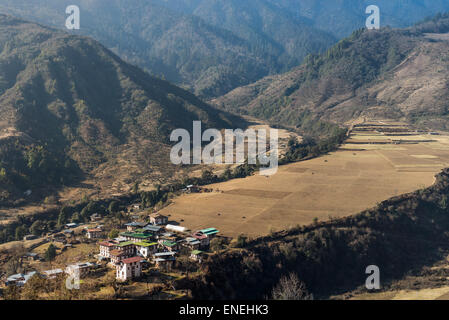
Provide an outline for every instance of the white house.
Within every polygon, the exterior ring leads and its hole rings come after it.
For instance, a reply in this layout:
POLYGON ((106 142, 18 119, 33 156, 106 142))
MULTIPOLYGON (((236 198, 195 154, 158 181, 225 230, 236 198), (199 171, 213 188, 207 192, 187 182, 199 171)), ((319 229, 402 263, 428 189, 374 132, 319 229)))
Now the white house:
POLYGON ((136 256, 136 257, 127 258, 122 260, 116 264, 116 278, 117 280, 126 281, 129 279, 136 278, 140 277, 142 273, 142 257, 140 257, 136 256))
POLYGON ((158 243, 154 242, 151 243, 147 242, 137 242, 139 243, 135 243, 136 251, 137 255, 139 255, 145 258, 147 258, 151 256, 153 254, 157 252, 158 247, 158 243))
POLYGON ((168 217, 160 214, 158 213, 152 213, 154 214, 150 214, 150 223, 154 225, 163 225, 168 223, 168 217))
POLYGON ((98 228, 91 228, 93 229, 88 229, 86 235, 88 239, 94 239, 101 238, 102 234, 102 230, 98 228))
POLYGON ((72 276, 77 276, 82 277, 86 276, 91 269, 96 267, 98 265, 88 262, 85 262, 81 263, 77 263, 70 265, 69 264, 65 270, 66 273, 72 276))
POLYGON ((111 241, 104 241, 99 243, 100 252, 100 256, 104 257, 105 258, 110 258, 110 251, 116 249, 117 245, 117 244, 111 241))
POLYGON ((58 276, 59 275, 64 273, 65 272, 61 269, 54 269, 50 270, 47 270, 43 272, 43 274, 46 278, 51 279, 52 279, 58 276))

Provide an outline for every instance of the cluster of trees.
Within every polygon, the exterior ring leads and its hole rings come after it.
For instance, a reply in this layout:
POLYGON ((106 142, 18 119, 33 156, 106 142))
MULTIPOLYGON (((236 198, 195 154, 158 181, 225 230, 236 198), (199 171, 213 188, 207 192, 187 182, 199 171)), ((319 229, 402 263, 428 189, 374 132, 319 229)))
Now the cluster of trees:
POLYGON ((79 173, 77 165, 67 157, 61 154, 55 152, 51 152, 48 148, 42 145, 26 145, 17 139, 8 139, 0 144, 0 205, 8 205, 15 199, 23 197, 23 192, 27 190, 33 190, 45 187, 63 185, 72 182, 79 173))
POLYGON ((315 157, 336 150, 339 146, 346 138, 347 130, 342 128, 336 127, 330 136, 326 138, 317 141, 316 139, 309 137, 304 137, 300 143, 296 138, 291 137, 288 142, 287 151, 284 156, 279 162, 281 164, 298 161, 315 157))
POLYGON ((449 12, 445 13, 439 13, 435 16, 434 17, 430 17, 417 24, 413 27, 411 29, 418 32, 425 33, 445 33, 449 32, 449 12))
POLYGON ((40 216, 32 217, 28 217, 21 215, 17 216, 17 221, 0 227, 0 243, 22 240, 25 235, 30 234, 41 236, 50 231, 63 229, 65 224, 71 222, 80 223, 89 221, 92 214, 96 213, 118 219, 124 219, 120 212, 126 210, 125 206, 132 200, 127 199, 89 201, 88 203, 83 203, 73 206, 65 206, 59 210, 51 210, 40 216))
MULTIPOLYGON (((137 183, 132 189, 132 193, 122 199, 91 201, 73 206, 63 206, 55 218, 52 214, 45 220, 40 219, 32 220, 31 218, 19 217, 18 222, 4 227, 0 230, 0 243, 17 240, 21 240, 25 235, 30 233, 39 236, 47 232, 56 228, 61 229, 66 223, 71 222, 79 223, 89 221, 90 216, 95 213, 107 215, 118 220, 120 225, 125 218, 122 213, 130 203, 137 201, 141 203, 144 208, 151 208, 156 206, 165 204, 169 198, 170 193, 176 192, 184 188, 189 184, 201 186, 226 181, 237 178, 244 178, 253 174, 260 168, 260 164, 252 165, 245 161, 245 163, 232 169, 228 167, 219 175, 214 174, 210 169, 204 169, 200 177, 190 177, 163 187, 157 186, 156 190, 150 191, 139 192, 137 183)), ((284 164, 302 160, 318 156, 334 150, 342 143, 346 136, 346 130, 334 125, 330 134, 325 138, 321 139, 317 139, 306 137, 300 142, 293 138, 288 141, 288 149, 284 157, 280 159, 279 164, 284 164)), ((36 158, 32 157, 30 161, 34 163, 36 158)))
POLYGON ((22 240, 25 235, 29 234, 33 234, 39 236, 49 231, 54 229, 56 225, 56 221, 52 220, 43 220, 39 219, 33 220, 31 218, 27 218, 19 214, 16 221, 10 224, 0 227, 0 243, 3 243, 13 241, 22 240))

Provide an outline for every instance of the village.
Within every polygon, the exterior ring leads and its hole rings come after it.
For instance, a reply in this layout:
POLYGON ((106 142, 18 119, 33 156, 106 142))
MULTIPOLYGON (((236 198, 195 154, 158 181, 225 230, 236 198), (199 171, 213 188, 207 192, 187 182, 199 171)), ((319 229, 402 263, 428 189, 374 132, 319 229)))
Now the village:
POLYGON ((37 239, 30 235, 24 237, 24 241, 39 241, 22 255, 19 261, 28 261, 28 267, 25 272, 2 277, 3 289, 11 286, 22 287, 34 276, 38 276, 42 279, 54 279, 58 277, 69 278, 82 281, 87 277, 92 277, 96 271, 102 268, 110 274, 114 273, 115 281, 122 283, 131 283, 143 277, 145 270, 155 270, 162 273, 170 273, 179 258, 198 265, 207 257, 212 238, 220 238, 218 229, 211 227, 192 231, 174 221, 169 221, 169 217, 156 212, 144 212, 139 204, 133 204, 130 209, 133 214, 128 216, 128 220, 119 225, 120 229, 114 229, 116 237, 111 237, 111 229, 104 225, 105 218, 98 214, 93 214, 90 218, 90 223, 83 224, 67 223, 59 232, 50 232, 42 239, 37 239), (50 245, 57 249, 56 255, 85 258, 76 262, 68 258, 69 263, 54 268, 42 270, 42 267, 48 265, 45 255, 50 245), (79 254, 76 248, 89 248, 89 254, 79 254))

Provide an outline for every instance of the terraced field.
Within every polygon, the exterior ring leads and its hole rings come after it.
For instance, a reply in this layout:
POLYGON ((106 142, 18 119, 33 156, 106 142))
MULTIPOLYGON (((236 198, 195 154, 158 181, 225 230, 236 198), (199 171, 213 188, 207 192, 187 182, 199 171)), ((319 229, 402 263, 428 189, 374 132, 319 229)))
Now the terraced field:
POLYGON ((232 236, 243 234, 254 236, 263 235, 275 230, 312 223, 315 218, 322 220, 354 214, 392 196, 409 192, 432 185, 435 174, 445 167, 449 167, 449 135, 444 134, 418 133, 405 124, 383 120, 364 123, 354 128, 347 144, 343 145, 340 150, 318 158, 280 167, 277 174, 268 178, 258 175, 212 185, 214 192, 183 195, 174 199, 172 204, 163 209, 162 213, 191 229, 207 227, 217 227, 223 235, 232 236))

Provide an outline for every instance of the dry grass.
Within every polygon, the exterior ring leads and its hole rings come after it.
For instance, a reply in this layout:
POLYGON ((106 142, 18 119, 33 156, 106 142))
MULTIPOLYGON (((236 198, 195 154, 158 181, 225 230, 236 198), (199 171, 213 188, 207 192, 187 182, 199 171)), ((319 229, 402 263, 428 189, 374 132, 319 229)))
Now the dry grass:
MULTIPOLYGON (((163 214, 170 214, 172 220, 182 221, 181 224, 193 230, 206 227, 217 227, 223 235, 234 236, 242 233, 252 236, 266 235, 271 231, 312 223, 314 219, 325 220, 331 217, 341 217, 353 214, 370 207, 385 199, 431 185, 434 181, 434 175, 443 168, 449 166, 449 136, 431 136, 437 142, 427 142, 416 144, 386 145, 357 145, 366 151, 342 150, 314 159, 280 167, 277 174, 268 178, 258 175, 217 184, 210 186, 219 192, 184 195, 174 199, 172 204, 162 210, 163 214)), ((422 136, 406 137, 413 140, 424 140, 422 136)))

